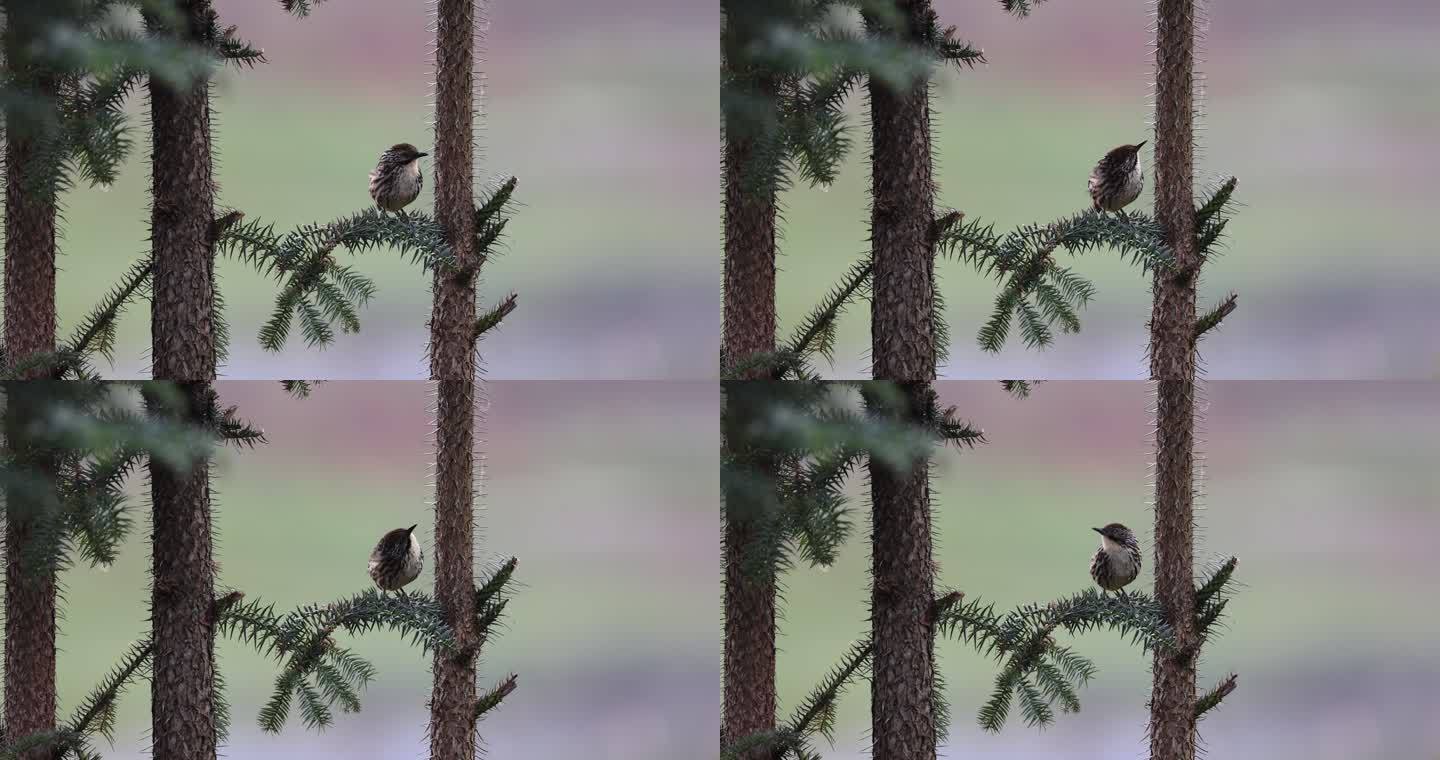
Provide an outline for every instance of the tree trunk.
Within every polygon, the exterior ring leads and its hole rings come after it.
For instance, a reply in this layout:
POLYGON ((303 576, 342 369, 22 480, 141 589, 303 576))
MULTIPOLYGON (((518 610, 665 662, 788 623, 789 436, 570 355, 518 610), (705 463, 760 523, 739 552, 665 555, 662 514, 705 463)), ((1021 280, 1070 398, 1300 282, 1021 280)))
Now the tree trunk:
MULTIPOLYGON (((12 116, 6 140, 6 162, 4 347, 12 367, 35 355, 54 351, 56 347, 56 227, 57 207, 54 201, 34 197, 25 190, 25 178, 34 159, 34 141, 25 135, 24 129, 12 116)), ((41 77, 36 90, 54 94, 54 81, 41 77)), ((41 379, 47 375, 42 368, 26 374, 27 379, 41 379)), ((7 48, 15 45, 14 35, 22 33, 12 28, 7 35, 7 48)), ((7 58, 14 60, 13 51, 7 58)))
MULTIPOLYGON (((776 350, 776 200, 773 192, 757 192, 744 186, 744 171, 752 156, 754 140, 741 125, 727 128, 724 158, 725 184, 725 226, 723 354, 732 366, 755 355, 776 350)), ((773 730, 776 722, 776 590, 774 582, 751 577, 741 567, 741 556, 753 533, 746 521, 727 512, 723 521, 724 604, 723 703, 721 742, 723 747, 750 735, 773 730)), ((756 82, 755 91, 760 98, 776 97, 774 81, 764 78, 756 82)), ((746 754, 746 760, 760 760, 770 755, 761 748, 746 754)), ((764 372, 756 370, 746 377, 761 382, 764 372)), ((756 466, 765 469, 767 462, 759 461, 756 466)))
MULTIPOLYGON (((733 519, 727 511, 724 518, 723 543, 725 572, 724 611, 723 713, 721 731, 721 746, 727 746, 747 736, 774 729, 776 714, 776 589, 774 583, 756 579, 746 574, 741 563, 744 547, 753 539, 752 532, 744 520, 733 519)), ((744 756, 745 760, 761 760, 771 755, 760 748, 744 756)))
MULTIPOLYGON (((431 378, 437 385, 435 532, 435 596, 447 621, 454 629, 461 656, 437 652, 434 661, 429 734, 432 760, 472 760, 476 754, 476 686, 475 653, 479 645, 475 617, 473 549, 474 437, 476 355, 472 332, 476 317, 474 277, 462 276, 439 267, 435 275, 431 328, 431 378)), ((461 271, 476 265, 473 183, 474 59, 474 0, 438 0, 435 76, 435 217, 445 230, 461 271)))
MULTIPOLYGON (((56 579, 52 571, 23 568, 22 553, 35 528, 35 511, 45 508, 43 501, 37 504, 26 490, 16 489, 5 494, 5 613, 4 664, 5 682, 4 727, 10 741, 56 728, 56 579)), ((54 466, 52 458, 34 449, 26 434, 36 412, 44 408, 47 381, 20 381, 7 384, 4 401, 8 406, 5 415, 5 441, 26 469, 53 478, 54 466)), ((22 754, 19 760, 50 760, 51 749, 41 748, 22 754)))
MULTIPOLYGON (((26 177, 34 168, 35 148, 21 120, 10 114, 6 119, 5 180, 4 347, 11 366, 56 348, 56 202, 25 193, 26 177)), ((52 573, 24 573, 20 556, 32 532, 34 504, 26 504, 22 492, 9 492, 5 500, 5 607, 3 723, 11 740, 56 728, 56 579, 52 573)), ((20 84, 31 85, 39 95, 55 95, 55 80, 25 66, 22 47, 31 34, 20 15, 11 13, 6 3, 5 58, 20 84)), ((8 406, 6 440, 18 452, 28 447, 23 429, 40 387, 34 381, 47 376, 43 368, 25 373, 26 382, 13 383, 6 393, 8 406)), ((53 462, 42 455, 28 462, 41 473, 53 475, 53 462)), ((44 748, 26 753, 21 760, 40 760, 49 756, 44 748)))
MULTIPOLYGON (((214 391, 215 365, 213 246, 210 231, 214 213, 208 81, 202 81, 185 90, 175 90, 153 77, 149 84, 152 132, 152 254, 154 261, 152 312, 152 376, 178 384, 187 403, 180 413, 199 425, 205 421, 214 391)), ((155 643, 152 688, 152 753, 155 760, 213 760, 216 755, 212 604, 214 580, 208 463, 202 462, 181 473, 153 460, 149 463, 152 501, 152 630, 155 643)), ((211 11, 209 0, 186 0, 181 5, 183 29, 168 32, 203 45, 211 11)))
MULTIPOLYGON (((741 363, 750 356, 775 351, 776 317, 776 200, 773 192, 756 192, 744 186, 743 177, 746 164, 752 160, 753 138, 747 136, 742 128, 727 129, 724 155, 725 183, 724 223, 725 227, 723 353, 731 364, 741 363)), ((759 98, 776 98, 774 81, 763 79, 755 87, 759 98)), ((750 379, 763 379, 758 373, 750 379)))
MULTIPOLYGON (((929 232, 934 211, 928 85, 922 82, 898 93, 872 77, 869 84, 872 127, 872 256, 874 271, 872 310, 872 355, 874 379, 899 382, 908 403, 907 415, 914 422, 928 400, 935 375, 933 247, 929 232)), ((872 505, 872 639, 875 643, 871 699, 873 757, 877 760, 933 760, 936 754, 936 728, 932 699, 934 685, 933 624, 929 614, 934 582, 928 465, 922 462, 908 472, 896 473, 872 459, 870 465, 872 505)), ((933 13, 926 0, 899 3, 904 20, 900 34, 916 42, 933 13)))
POLYGON ((1155 215, 1176 255, 1177 271, 1156 273, 1151 328, 1151 376, 1157 392, 1155 483, 1155 596, 1176 633, 1177 651, 1154 656, 1150 733, 1152 760, 1195 760, 1195 650, 1197 643, 1194 602, 1193 557, 1193 490, 1195 355, 1193 336, 1195 321, 1195 285, 1200 264, 1195 244, 1193 186, 1193 0, 1159 0, 1156 62, 1155 215))
MULTIPOLYGON (((892 91, 884 82, 871 77, 869 82, 872 128, 872 207, 871 230, 873 270, 872 327, 873 378, 905 382, 931 382, 936 375, 936 352, 933 319, 934 291, 934 249, 930 234, 934 205, 928 84, 921 82, 902 92, 892 91)), ((910 0, 899 4, 908 26, 902 31, 912 43, 921 44, 921 32, 933 14, 928 0, 910 0)))

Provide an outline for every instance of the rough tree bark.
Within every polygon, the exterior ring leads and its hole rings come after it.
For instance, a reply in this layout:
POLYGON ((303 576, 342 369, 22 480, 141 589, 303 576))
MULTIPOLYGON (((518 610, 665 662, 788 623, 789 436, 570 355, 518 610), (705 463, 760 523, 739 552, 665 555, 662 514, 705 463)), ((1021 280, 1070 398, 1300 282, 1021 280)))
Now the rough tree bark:
MULTIPOLYGON (((724 610, 723 712, 720 745, 725 746, 750 735, 771 730, 775 727, 776 703, 776 590, 774 584, 753 578, 745 573, 741 562, 744 546, 753 539, 752 531, 745 521, 729 519, 727 514, 723 528, 723 545, 725 569, 724 610)), ((746 760, 758 760, 769 756, 762 748, 746 755, 746 760)))
MULTIPOLYGON (((742 362, 746 357, 775 350, 776 328, 776 199, 773 192, 762 192, 745 186, 743 179, 746 164, 752 159, 753 140, 740 129, 728 129, 724 148, 725 194, 724 220, 725 234, 723 328, 724 353, 732 363, 742 362)), ((756 96, 769 100, 776 96, 774 80, 761 77, 756 84, 756 96)))
MULTIPOLYGON (((474 659, 479 644, 475 617, 473 547, 474 460, 476 357, 473 335, 476 314, 474 277, 437 267, 430 329, 431 377, 437 385, 435 492, 435 596, 449 625, 453 626, 460 654, 435 653, 429 734, 432 760, 472 760, 476 753, 476 673, 474 659)), ((436 99, 434 163, 435 185, 435 215, 456 255, 458 272, 472 272, 476 265, 473 172, 474 92, 473 88, 475 0, 439 0, 436 37, 435 87, 436 99)))
MULTIPOLYGON (((934 208, 928 87, 923 81, 901 92, 872 77, 869 84, 872 128, 872 258, 873 262, 872 335, 873 378, 899 382, 908 402, 907 416, 916 421, 931 392, 935 375, 933 245, 929 232, 934 208)), ((872 458, 870 465, 872 502, 872 639, 875 643, 871 699, 873 757, 877 760, 933 760, 936 752, 936 727, 932 704, 934 682, 933 621, 929 615, 934 583, 928 465, 923 462, 908 472, 896 473, 872 458)), ((898 3, 903 19, 899 34, 917 43, 934 15, 928 0, 910 0, 898 3)))
POLYGON ((1193 0, 1159 0, 1156 59, 1155 171, 1155 214, 1176 257, 1176 270, 1156 272, 1151 326, 1151 375, 1157 394, 1154 512, 1155 596, 1176 633, 1177 650, 1155 654, 1149 730, 1152 760, 1195 760, 1196 632, 1193 571, 1193 502, 1194 412, 1196 359, 1193 338, 1196 315, 1196 284, 1200 264, 1195 241, 1193 187, 1193 103, 1194 15, 1193 0))
MULTIPOLYGON (((27 173, 33 171, 34 145, 17 119, 7 116, 5 175, 4 346, 12 367, 32 355, 54 351, 56 344, 56 203, 25 193, 27 173)), ((20 554, 29 539, 33 522, 22 493, 6 494, 5 563, 4 726, 12 739, 55 729, 56 701, 56 582, 53 573, 24 573, 20 554)), ((12 14, 6 3, 5 58, 19 81, 33 86, 37 94, 55 94, 55 80, 26 66, 23 46, 33 34, 22 14, 12 14)), ((43 368, 26 373, 23 381, 10 385, 5 402, 12 406, 6 438, 12 447, 23 448, 25 413, 36 388, 28 386, 46 375, 43 368)), ((53 463, 43 456, 29 463, 42 472, 53 471, 53 463)), ((43 749, 26 753, 21 760, 39 760, 47 755, 43 749)))
MULTIPOLYGON (((744 166, 752 159, 753 139, 744 135, 745 129, 727 129, 724 151, 725 191, 724 223, 725 227, 723 353, 731 363, 743 362, 747 357, 776 350, 776 202, 774 194, 744 187, 744 166)), ((749 576, 741 567, 741 556, 754 531, 743 521, 726 514, 723 524, 724 604, 722 747, 747 736, 774 729, 776 712, 776 589, 774 583, 749 576)), ((763 99, 776 96, 774 82, 763 77, 756 85, 756 94, 763 99)), ((767 756, 762 748, 747 754, 747 760, 759 760, 767 756)), ((762 371, 751 372, 749 380, 764 382, 762 371)), ((766 469, 763 461, 756 466, 766 469)))
MULTIPOLYGON (((152 376, 173 382, 182 390, 187 406, 179 412, 201 424, 211 401, 216 370, 214 324, 214 250, 210 232, 214 213, 209 94, 206 80, 179 91, 152 77, 149 83, 152 132, 152 255, 154 261, 152 311, 152 376)), ((152 687, 152 753, 155 760, 213 760, 216 755, 212 605, 214 576, 208 463, 202 462, 180 473, 152 459, 150 469, 152 506, 152 634, 155 642, 152 687)), ((205 45, 212 12, 209 0, 183 0, 181 28, 165 32, 205 45)))
MULTIPOLYGON (((5 684, 4 725, 7 736, 12 740, 55 729, 56 716, 56 581, 54 573, 23 566, 22 553, 33 532, 33 510, 42 506, 26 503, 26 492, 17 490, 6 493, 5 540, 5 627, 4 650, 5 684)), ((2 402, 10 406, 5 416, 5 441, 16 451, 22 453, 21 462, 26 468, 53 475, 54 461, 28 444, 26 430, 32 421, 32 412, 41 408, 49 381, 18 381, 7 384, 2 402)), ((43 747, 20 755, 20 760, 50 760, 51 750, 43 747)))

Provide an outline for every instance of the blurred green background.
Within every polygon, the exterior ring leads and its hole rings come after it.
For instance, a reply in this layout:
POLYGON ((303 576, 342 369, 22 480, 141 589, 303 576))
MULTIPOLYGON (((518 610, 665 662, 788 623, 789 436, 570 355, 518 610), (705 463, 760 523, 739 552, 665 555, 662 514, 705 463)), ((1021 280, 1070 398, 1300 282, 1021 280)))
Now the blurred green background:
MULTIPOLYGON (((1204 112, 1197 131, 1199 184, 1236 174, 1242 206, 1230 226, 1228 252, 1208 265, 1200 289, 1202 308, 1237 290, 1240 308, 1204 346, 1212 378, 1440 378, 1440 309, 1432 295, 1440 284, 1440 249, 1431 233, 1430 217, 1440 184, 1440 81, 1424 73, 1440 70, 1440 55, 1427 32, 1440 26, 1440 4, 1386 0, 1360 4, 1333 0, 1269 0, 1263 3, 1199 3, 1210 18, 1200 50, 1204 112)), ((1141 0, 1045 3, 1023 22, 1005 15, 997 1, 937 0, 940 16, 985 52, 990 65, 941 77, 934 97, 937 201, 1004 229, 1068 216, 1089 205, 1084 182, 1097 159, 1115 145, 1150 140, 1141 157, 1147 169, 1146 191, 1134 207, 1148 209, 1153 201, 1151 86, 1153 3, 1141 0)), ((993 306, 997 286, 961 264, 944 260, 937 266, 954 344, 943 377, 1143 378, 1150 285, 1111 253, 1099 251, 1074 263, 1100 287, 1077 335, 1062 336, 1048 352, 1026 351, 1018 340, 997 357, 980 352, 973 336, 993 306)), ((868 248, 868 118, 861 97, 853 98, 856 157, 829 191, 805 188, 786 194, 780 284, 781 323, 793 326, 868 248)), ((869 309, 856 308, 844 318, 833 377, 869 375, 869 309)))
MULTIPOLYGON (((1434 548, 1440 537, 1440 485, 1433 422, 1440 417, 1440 382, 1217 381, 1204 385, 1197 557, 1201 563, 1236 555, 1241 588, 1229 606, 1224 634, 1207 646, 1199 670, 1205 689, 1233 670, 1240 686, 1200 727, 1208 757, 1411 760, 1440 753, 1437 729, 1440 613, 1434 606, 1434 548)), ((1097 545, 1091 527, 1118 520, 1141 537, 1146 567, 1136 586, 1149 590, 1153 581, 1149 471, 1153 395, 1148 383, 1132 381, 1057 381, 1040 384, 1028 400, 1012 400, 993 380, 940 382, 942 401, 985 430, 989 445, 941 457, 934 486, 939 581, 1005 609, 1071 594, 1089 586, 1088 563, 1097 545)), ((1083 709, 1043 731, 1027 728, 1015 712, 1001 734, 981 733, 974 716, 992 687, 997 666, 962 645, 945 641, 937 648, 953 711, 947 757, 1106 759, 1144 757, 1150 660, 1113 633, 1098 632, 1075 639, 1076 648, 1098 663, 1100 674, 1081 694, 1083 709)), ((783 716, 868 628, 868 523, 861 485, 855 484, 856 536, 827 573, 807 568, 786 575, 778 666, 783 716)), ((868 758, 869 686, 860 684, 842 699, 833 760, 868 758)))
MULTIPOLYGON (((517 175, 520 206, 508 231, 508 253, 487 266, 480 297, 483 305, 517 290, 521 310, 486 342, 484 354, 492 378, 687 379, 713 378, 717 370, 720 263, 716 251, 718 124, 718 3, 679 6, 648 0, 633 0, 596 6, 569 0, 492 3, 481 69, 487 81, 478 176, 517 175)), ((272 0, 218 0, 221 17, 264 50, 270 62, 249 71, 228 70, 217 87, 214 133, 220 203, 283 228, 345 216, 370 205, 366 178, 382 150, 399 141, 431 147, 431 3, 369 0, 324 3, 306 20, 292 19, 272 0)), ((325 352, 306 351, 301 341, 279 356, 262 353, 255 339, 279 288, 242 266, 221 262, 220 271, 234 339, 226 377, 424 378, 430 281, 394 254, 379 250, 357 263, 378 282, 381 292, 362 315, 363 328, 325 352)), ((138 139, 131 166, 109 191, 86 188, 66 196, 59 297, 62 331, 74 325, 148 246, 148 105, 138 96, 133 104, 138 139)), ((148 304, 139 304, 122 322, 115 374, 129 378, 149 371, 148 304)), ((432 208, 433 165, 425 159, 426 188, 416 208, 432 208)))
MULTIPOLYGON (((480 728, 491 757, 673 760, 713 746, 718 729, 720 629, 718 560, 717 389, 712 383, 497 381, 485 385, 489 408, 482 418, 485 475, 477 525, 477 559, 490 565, 518 556, 518 587, 501 634, 487 646, 480 668, 482 684, 518 672, 520 688, 480 728)), ((364 563, 382 533, 417 522, 428 563, 415 587, 430 592, 433 582, 431 455, 433 388, 425 382, 354 381, 322 383, 309 400, 293 400, 274 382, 226 381, 219 388, 223 400, 265 431, 270 443, 251 451, 225 451, 213 482, 219 582, 285 608, 345 597, 370 586, 364 563)), ((230 758, 417 757, 424 755, 430 661, 394 634, 377 632, 344 642, 379 666, 359 715, 337 713, 337 723, 323 735, 305 730, 296 713, 281 735, 261 734, 255 719, 278 674, 277 665, 232 642, 220 644, 220 665, 232 704, 233 724, 225 755, 230 758)), ((136 477, 133 538, 115 566, 103 571, 83 566, 64 574, 59 669, 61 715, 65 717, 134 640, 148 630, 149 509, 136 477)), ((122 698, 116 746, 106 758, 148 757, 149 687, 142 682, 122 698)))

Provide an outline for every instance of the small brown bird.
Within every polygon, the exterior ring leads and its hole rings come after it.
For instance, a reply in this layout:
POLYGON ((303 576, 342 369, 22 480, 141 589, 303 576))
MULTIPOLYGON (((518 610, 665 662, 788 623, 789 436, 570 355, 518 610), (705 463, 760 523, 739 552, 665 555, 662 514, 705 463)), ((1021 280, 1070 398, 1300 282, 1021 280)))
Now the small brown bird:
POLYGON ((398 212, 417 198, 423 186, 423 178, 417 160, 429 154, 419 151, 410 143, 399 143, 382 153, 375 169, 369 174, 369 192, 378 207, 385 211, 398 212))
POLYGON ((1144 177, 1139 157, 1139 151, 1146 141, 1133 145, 1122 145, 1108 152, 1097 164, 1089 176, 1088 189, 1095 211, 1119 211, 1137 199, 1143 189, 1144 177))
POLYGON ((1111 523, 1102 528, 1092 528, 1101 535, 1100 546, 1091 562, 1090 575, 1101 588, 1110 591, 1117 591, 1135 580, 1141 570, 1142 562, 1138 540, 1131 530, 1119 523, 1111 523))
POLYGON ((423 567, 423 554, 418 539, 412 534, 418 525, 392 530, 384 535, 371 553, 369 561, 369 575, 380 589, 388 591, 398 590, 417 579, 423 567))

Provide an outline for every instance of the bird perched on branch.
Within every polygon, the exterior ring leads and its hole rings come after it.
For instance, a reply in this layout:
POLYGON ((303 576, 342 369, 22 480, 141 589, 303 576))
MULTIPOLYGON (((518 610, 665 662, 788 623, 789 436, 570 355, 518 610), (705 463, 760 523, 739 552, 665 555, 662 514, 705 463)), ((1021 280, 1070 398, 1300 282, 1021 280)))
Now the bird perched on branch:
POLYGON ((393 146, 381 154, 377 166, 369 176, 369 192, 378 207, 385 211, 398 212, 417 198, 423 185, 423 178, 417 161, 429 153, 419 151, 410 143, 401 143, 393 146))
POLYGON ((1100 546, 1091 562, 1090 575, 1101 588, 1110 591, 1117 591, 1135 580, 1139 573, 1142 565, 1139 543, 1134 533, 1123 524, 1111 523, 1102 528, 1092 528, 1101 535, 1100 546))
POLYGON ((385 534, 373 550, 369 560, 369 575, 380 589, 388 591, 398 590, 416 579, 423 568, 423 554, 418 539, 412 534, 418 525, 392 530, 385 534))
POLYGON ((1119 211, 1137 199, 1143 188, 1143 172, 1139 158, 1139 151, 1146 141, 1133 145, 1122 145, 1111 150, 1100 160, 1090 174, 1088 187, 1095 211, 1119 211))

